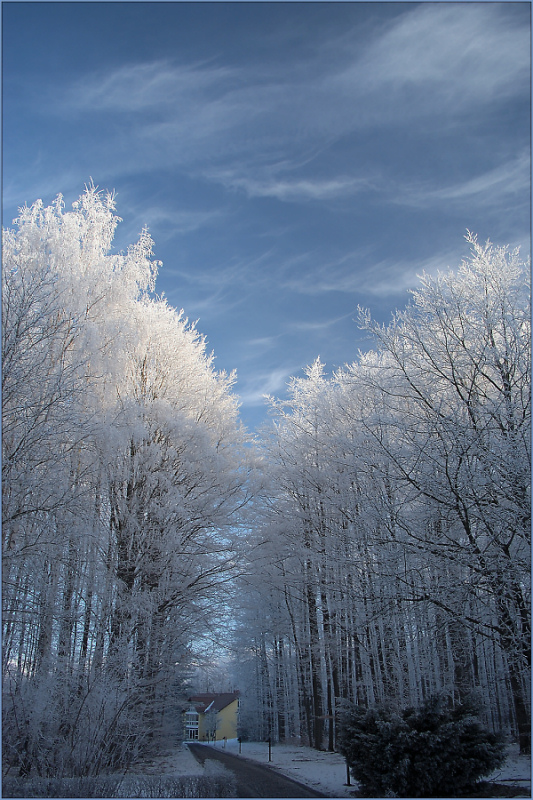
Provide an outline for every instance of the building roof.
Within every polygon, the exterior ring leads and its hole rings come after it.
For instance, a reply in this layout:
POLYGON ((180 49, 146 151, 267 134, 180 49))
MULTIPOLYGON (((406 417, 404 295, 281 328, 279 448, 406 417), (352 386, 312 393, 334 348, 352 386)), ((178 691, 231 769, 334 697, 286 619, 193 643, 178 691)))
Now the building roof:
POLYGON ((204 693, 193 695, 188 698, 189 702, 193 704, 198 713, 206 713, 209 711, 220 711, 236 700, 241 695, 239 691, 225 693, 204 693))

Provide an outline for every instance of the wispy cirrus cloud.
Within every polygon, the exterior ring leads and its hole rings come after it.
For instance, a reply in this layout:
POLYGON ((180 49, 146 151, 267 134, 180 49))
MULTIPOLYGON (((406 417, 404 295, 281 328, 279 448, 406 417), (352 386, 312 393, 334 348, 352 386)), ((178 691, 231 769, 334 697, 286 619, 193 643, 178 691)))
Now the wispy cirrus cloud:
POLYGON ((260 371, 254 374, 249 374, 242 384, 237 386, 237 392, 242 404, 248 406, 257 406, 264 405, 268 396, 275 395, 282 393, 286 388, 292 375, 299 371, 301 365, 295 363, 290 365, 275 368, 269 371, 260 371))
POLYGON ((177 288, 172 292, 167 292, 169 301, 178 306, 183 302, 180 298, 185 292, 188 299, 187 312, 191 318, 204 318, 217 319, 226 317, 237 308, 246 306, 252 296, 257 294, 269 281, 269 277, 264 268, 270 264, 274 248, 270 248, 246 259, 220 257, 217 261, 193 268, 187 261, 165 265, 166 278, 174 283, 177 288))
POLYGON ((240 177, 231 171, 210 172, 209 177, 232 189, 243 190, 250 197, 272 197, 284 201, 316 201, 327 200, 351 196, 372 188, 372 181, 368 178, 342 177, 323 179, 318 178, 298 179, 280 179, 265 177, 240 177))
POLYGON ((355 89, 357 97, 374 95, 380 102, 365 104, 360 121, 375 122, 394 119, 400 124, 420 117, 445 116, 452 121, 466 113, 474 113, 486 103, 492 104, 522 91, 529 81, 529 22, 525 19, 521 28, 515 18, 510 18, 503 4, 465 4, 453 3, 421 3, 388 22, 376 36, 372 36, 355 59, 329 81, 340 92, 355 89))
POLYGON ((282 69, 273 61, 242 66, 212 61, 180 64, 167 60, 125 64, 114 70, 94 72, 62 88, 54 87, 54 98, 42 98, 47 112, 70 115, 101 114, 128 115, 128 127, 120 129, 120 140, 108 132, 109 161, 128 170, 177 165, 192 168, 201 162, 204 175, 221 182, 220 164, 231 163, 234 174, 231 184, 252 196, 271 196, 282 200, 336 197, 365 188, 365 179, 352 174, 326 179, 288 176, 285 169, 274 166, 283 161, 290 168, 301 161, 303 151, 316 155, 343 137, 371 127, 411 125, 422 116, 430 126, 457 124, 463 115, 471 116, 486 104, 493 104, 522 91, 529 78, 529 29, 520 29, 498 4, 427 3, 413 7, 385 22, 375 23, 362 43, 356 25, 340 38, 333 38, 312 56, 296 54, 291 69, 282 69), (273 175, 263 172, 265 166, 275 167, 273 175))
POLYGON ((134 113, 145 114, 152 111, 163 110, 179 112, 179 103, 195 105, 200 99, 205 100, 206 96, 215 92, 217 96, 222 88, 227 91, 228 86, 237 75, 236 71, 228 67, 216 66, 204 63, 176 64, 165 59, 146 63, 133 63, 125 64, 112 71, 100 70, 85 76, 67 87, 55 110, 72 112, 77 109, 84 111, 91 109, 95 112, 134 113))
POLYGON ((305 321, 292 321, 287 324, 287 330, 291 332, 306 333, 325 333, 339 323, 347 319, 353 318, 355 311, 355 309, 346 314, 338 315, 323 320, 305 321))
POLYGON ((220 223, 224 216, 223 212, 220 208, 209 210, 196 210, 184 208, 176 208, 168 206, 149 205, 146 207, 126 208, 128 222, 129 229, 146 227, 150 230, 157 227, 159 241, 171 239, 176 236, 198 231, 220 223))
POLYGON ((423 272, 431 274, 446 268, 448 264, 458 264, 464 254, 464 248, 449 251, 418 261, 407 260, 400 257, 372 260, 371 255, 356 251, 347 254, 336 262, 331 262, 309 268, 305 273, 287 279, 284 284, 288 289, 303 295, 320 295, 334 292, 353 295, 355 306, 361 297, 392 298, 404 293, 419 283, 418 276, 423 272))
POLYGON ((275 336, 258 337, 250 340, 245 343, 252 348, 257 348, 264 351, 270 349, 277 344, 279 339, 279 335, 275 336))
POLYGON ((470 177, 463 181, 438 187, 418 186, 414 185, 402 187, 402 191, 392 192, 392 198, 395 203, 417 206, 425 206, 429 203, 435 204, 452 201, 459 203, 469 202, 474 198, 479 202, 489 205, 500 204, 502 196, 519 195, 523 197, 527 196, 530 184, 530 178, 531 158, 529 152, 524 152, 517 157, 495 167, 474 177, 470 177))

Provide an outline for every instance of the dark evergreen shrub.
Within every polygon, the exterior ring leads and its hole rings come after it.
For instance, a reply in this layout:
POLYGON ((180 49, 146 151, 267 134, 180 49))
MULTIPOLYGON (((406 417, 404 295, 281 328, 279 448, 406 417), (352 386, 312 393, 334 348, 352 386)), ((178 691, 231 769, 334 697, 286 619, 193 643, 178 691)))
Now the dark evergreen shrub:
POLYGON ((502 765, 505 758, 503 737, 485 730, 475 714, 475 709, 470 703, 449 708, 442 697, 435 696, 429 699, 418 709, 408 708, 399 713, 380 706, 365 710, 353 705, 342 710, 337 746, 350 764, 352 774, 367 797, 432 797, 455 796, 471 787, 482 777, 502 765))

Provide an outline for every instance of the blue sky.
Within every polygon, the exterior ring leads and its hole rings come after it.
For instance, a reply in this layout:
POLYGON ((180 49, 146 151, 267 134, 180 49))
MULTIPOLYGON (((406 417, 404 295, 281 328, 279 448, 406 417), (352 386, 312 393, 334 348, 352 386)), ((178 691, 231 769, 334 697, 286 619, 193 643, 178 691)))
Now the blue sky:
POLYGON ((394 310, 404 306, 420 272, 455 267, 468 252, 464 237, 467 228, 485 239, 530 250, 530 3, 343 3, 3 2, 3 224, 9 226, 19 207, 41 197, 47 204, 61 191, 69 207, 91 177, 101 189, 117 190, 117 213, 123 218, 114 243, 122 249, 147 225, 155 242, 155 256, 163 262, 156 287, 206 335, 219 369, 237 370, 243 420, 252 430, 267 416, 262 394, 284 395, 288 379, 320 356, 329 371, 355 359, 368 344, 354 321, 358 304, 370 308, 375 317, 386 322, 394 310))

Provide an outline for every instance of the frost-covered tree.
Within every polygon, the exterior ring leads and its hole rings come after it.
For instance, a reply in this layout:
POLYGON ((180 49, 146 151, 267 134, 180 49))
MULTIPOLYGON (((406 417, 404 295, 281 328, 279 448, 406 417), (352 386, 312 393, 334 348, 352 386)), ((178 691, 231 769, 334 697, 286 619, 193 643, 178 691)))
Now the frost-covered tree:
POLYGON ((146 685, 161 682, 162 672, 172 672, 181 650, 199 624, 209 626, 215 603, 222 603, 225 584, 233 570, 237 544, 234 528, 238 511, 245 499, 240 461, 242 437, 237 425, 236 401, 230 394, 232 379, 215 373, 201 337, 167 304, 149 302, 139 307, 135 325, 137 337, 122 384, 117 387, 118 401, 114 410, 114 438, 101 443, 106 450, 105 507, 113 545, 113 568, 118 590, 110 611, 110 648, 121 669, 136 669, 146 685))
POLYGON ((529 747, 530 601, 529 526, 530 435, 530 339, 528 271, 516 253, 468 238, 473 252, 456 273, 423 278, 410 306, 382 328, 362 313, 362 324, 375 335, 376 348, 327 380, 318 360, 301 379, 292 380, 288 401, 273 401, 274 424, 263 435, 265 498, 258 510, 257 537, 270 566, 258 561, 254 592, 264 599, 254 604, 253 631, 260 643, 261 674, 268 677, 257 683, 257 708, 275 706, 276 685, 291 686, 293 707, 298 708, 300 734, 317 747, 333 745, 335 705, 345 699, 366 707, 385 701, 396 707, 423 702, 430 694, 443 693, 460 703, 473 689, 480 694, 482 712, 488 726, 517 731, 523 751, 529 747), (275 627, 269 622, 274 608, 278 608, 275 627))
MULTIPOLYGON (((363 702, 371 702, 391 691, 384 671, 394 671, 394 664, 387 666, 393 656, 389 626, 385 625, 382 610, 391 600, 390 585, 376 578, 376 553, 369 536, 374 521, 362 492, 367 491, 354 459, 364 443, 351 418, 344 413, 342 393, 324 377, 322 364, 318 361, 307 370, 306 378, 293 380, 287 402, 273 402, 275 421, 271 430, 264 433, 265 468, 269 482, 263 507, 258 507, 257 542, 252 569, 256 569, 258 577, 252 588, 263 600, 253 604, 255 615, 246 619, 260 643, 261 681, 257 681, 259 707, 272 709, 280 737, 290 716, 288 709, 298 710, 298 730, 312 746, 335 748, 335 709, 338 699, 359 696, 363 702)), ((392 554, 381 547, 379 555, 380 571, 392 558, 392 554)))
POLYGON ((4 767, 28 775, 95 774, 111 764, 126 764, 135 754, 145 734, 154 734, 179 700, 179 678, 200 632, 210 628, 237 561, 239 513, 247 498, 244 442, 230 376, 216 372, 202 336, 179 313, 153 294, 158 265, 153 259, 151 239, 145 230, 126 253, 113 253, 112 242, 117 222, 113 198, 90 186, 67 213, 60 198, 46 209, 40 201, 22 210, 12 229, 4 232, 2 348, 3 366, 3 501, 4 767))
POLYGON ((394 483, 411 496, 412 502, 397 519, 409 546, 429 555, 441 573, 455 574, 461 589, 444 581, 438 594, 433 587, 430 601, 477 628, 482 635, 496 639, 507 660, 522 748, 528 749, 529 729, 528 695, 531 649, 530 608, 530 514, 531 416, 529 270, 516 253, 502 247, 481 246, 473 236, 467 237, 473 252, 456 273, 423 276, 421 288, 413 293, 413 303, 387 327, 376 326, 365 315, 363 324, 372 330, 380 345, 379 355, 363 359, 363 370, 357 368, 353 376, 377 390, 379 401, 364 414, 364 426, 387 456, 387 467, 394 483), (474 602, 478 611, 473 620, 468 612, 468 602, 474 602), (425 517, 413 524, 417 507, 425 517))

